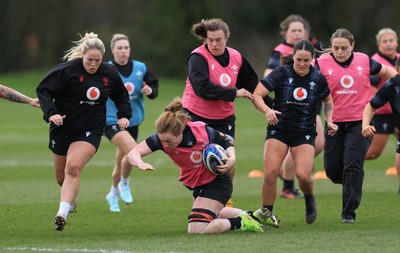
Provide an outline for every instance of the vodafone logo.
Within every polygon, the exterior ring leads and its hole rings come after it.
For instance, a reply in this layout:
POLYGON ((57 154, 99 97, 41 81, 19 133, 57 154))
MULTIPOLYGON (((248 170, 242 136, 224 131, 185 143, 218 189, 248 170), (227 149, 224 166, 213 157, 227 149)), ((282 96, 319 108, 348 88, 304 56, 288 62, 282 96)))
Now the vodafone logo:
POLYGON ((224 75, 223 73, 220 77, 220 81, 219 79, 221 85, 225 87, 230 85, 231 83, 231 77, 228 75, 224 73, 224 75))
POLYGON ((299 87, 295 89, 293 93, 294 98, 298 101, 302 101, 302 100, 306 99, 308 94, 306 89, 299 87))
POLYGON ((91 87, 87 90, 86 94, 87 98, 92 101, 97 100, 99 98, 100 94, 100 90, 96 87, 91 87))
POLYGON ((128 92, 129 95, 133 94, 135 89, 135 87, 133 83, 131 82, 127 82, 126 84, 125 82, 125 87, 128 92))
POLYGON ((347 89, 353 86, 354 82, 354 80, 352 76, 348 75, 344 75, 340 80, 340 82, 341 86, 347 89))
POLYGON ((190 160, 194 163, 198 163, 202 162, 202 152, 199 151, 195 151, 191 153, 190 156, 190 160))

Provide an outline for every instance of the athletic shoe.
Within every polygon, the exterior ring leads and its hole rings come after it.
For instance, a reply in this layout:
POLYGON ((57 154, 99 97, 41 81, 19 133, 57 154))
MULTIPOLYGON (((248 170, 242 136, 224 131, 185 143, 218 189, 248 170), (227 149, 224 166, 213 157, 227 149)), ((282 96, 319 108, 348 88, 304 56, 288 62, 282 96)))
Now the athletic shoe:
POLYGON ((233 202, 232 198, 229 198, 229 199, 225 205, 225 207, 231 207, 232 208, 234 204, 234 200, 233 202))
POLYGON ((129 185, 126 185, 118 184, 119 193, 122 200, 127 204, 131 204, 133 201, 133 199, 129 185))
POLYGON ((261 208, 250 214, 250 215, 258 221, 259 223, 275 227, 276 228, 280 228, 280 221, 278 218, 278 216, 274 215, 272 212, 265 208, 261 208))
POLYGON ((60 231, 62 231, 63 230, 65 225, 66 225, 66 218, 64 218, 64 217, 60 215, 56 215, 55 219, 54 220, 55 230, 60 231))
POLYGON ((351 224, 355 223, 355 221, 353 217, 347 214, 346 214, 342 216, 342 223, 345 224, 351 224))
POLYGON ((244 211, 239 214, 236 216, 241 218, 241 225, 240 230, 243 231, 251 231, 256 233, 260 233, 264 232, 264 231, 260 223, 251 217, 247 212, 244 211))
POLYGON ((306 209, 306 213, 305 217, 306 223, 311 224, 316 220, 317 216, 317 211, 315 203, 315 199, 313 195, 312 197, 309 201, 305 201, 306 209))
POLYGON ((77 204, 77 203, 75 200, 71 205, 71 207, 69 211, 69 213, 73 213, 76 212, 77 204))
POLYGON ((110 207, 110 211, 113 212, 120 212, 120 208, 118 202, 118 195, 112 195, 108 194, 106 197, 107 202, 110 207))
POLYGON ((280 193, 280 196, 283 198, 291 199, 304 198, 304 195, 300 193, 295 189, 282 189, 280 193))

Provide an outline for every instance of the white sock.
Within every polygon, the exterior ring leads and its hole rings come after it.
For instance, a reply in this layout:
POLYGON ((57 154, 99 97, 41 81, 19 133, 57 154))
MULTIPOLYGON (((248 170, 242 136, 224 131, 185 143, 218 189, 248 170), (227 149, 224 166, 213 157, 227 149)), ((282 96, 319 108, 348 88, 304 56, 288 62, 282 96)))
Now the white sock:
POLYGON ((116 196, 117 196, 119 192, 118 188, 113 186, 114 185, 111 185, 111 189, 110 190, 109 195, 116 196))
POLYGON ((71 207, 71 204, 67 202, 60 202, 59 209, 57 215, 57 216, 61 216, 65 218, 66 218, 68 214, 71 207))
POLYGON ((125 178, 121 176, 120 183, 122 185, 129 185, 129 177, 127 178, 125 178))

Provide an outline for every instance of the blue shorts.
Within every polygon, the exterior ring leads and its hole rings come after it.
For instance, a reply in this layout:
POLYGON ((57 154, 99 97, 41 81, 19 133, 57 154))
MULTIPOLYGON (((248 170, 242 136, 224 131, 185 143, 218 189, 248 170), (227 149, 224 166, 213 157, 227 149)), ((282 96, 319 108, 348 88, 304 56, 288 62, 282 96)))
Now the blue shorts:
POLYGON ((130 134, 134 139, 136 141, 138 137, 138 126, 129 127, 123 130, 119 128, 117 124, 112 124, 114 125, 110 125, 106 126, 105 131, 104 133, 107 138, 111 141, 111 140, 118 132, 123 131, 128 131, 130 134))
POLYGON ((49 149, 55 154, 64 156, 66 155, 71 144, 72 143, 78 141, 84 141, 89 143, 93 145, 97 151, 100 145, 102 135, 97 133, 93 133, 89 131, 83 132, 83 133, 68 135, 59 135, 53 133, 55 132, 50 131, 49 136, 49 149))

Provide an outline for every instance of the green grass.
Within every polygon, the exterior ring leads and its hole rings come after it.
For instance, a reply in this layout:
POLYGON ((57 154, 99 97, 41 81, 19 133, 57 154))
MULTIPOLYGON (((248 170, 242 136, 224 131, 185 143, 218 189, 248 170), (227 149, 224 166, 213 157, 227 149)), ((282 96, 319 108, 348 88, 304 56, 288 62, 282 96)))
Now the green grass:
MULTIPOLYGON (((42 119, 41 111, 26 105, 13 103, 0 99, 0 252, 136 252, 398 252, 400 245, 399 239, 400 229, 399 223, 400 195, 396 193, 398 184, 396 176, 385 176, 385 170, 394 165, 395 138, 391 137, 390 141, 381 158, 365 162, 365 179, 362 203, 357 212, 357 222, 353 225, 341 225, 341 185, 335 185, 328 180, 319 180, 314 183, 318 210, 318 219, 312 226, 304 222, 304 201, 277 198, 274 211, 282 221, 280 229, 269 228, 262 234, 231 232, 220 235, 187 235, 187 216, 191 209, 191 193, 178 182, 178 169, 161 151, 144 158, 156 166, 156 172, 145 172, 134 169, 131 176, 134 198, 133 205, 121 205, 121 213, 110 213, 104 198, 110 188, 114 154, 114 146, 104 137, 99 151, 83 172, 78 200, 78 211, 68 217, 68 224, 63 232, 53 231, 53 218, 58 208, 60 190, 54 179, 51 152, 47 149, 48 137, 48 126, 42 119)), ((234 185, 235 206, 247 209, 258 209, 261 203, 261 179, 248 178, 247 173, 254 169, 262 169, 262 157, 266 123, 262 114, 257 111, 248 100, 240 99, 236 102, 237 124, 236 144, 237 156, 237 169, 234 185)), ((146 100, 147 116, 140 129, 139 140, 143 139, 154 132, 154 120, 173 97, 182 95, 184 80, 160 78, 160 97, 153 101, 146 100)), ((38 83, 45 74, 44 72, 0 75, 0 82, 32 96, 38 83)), ((316 157, 316 170, 322 169, 322 155, 316 157)))

